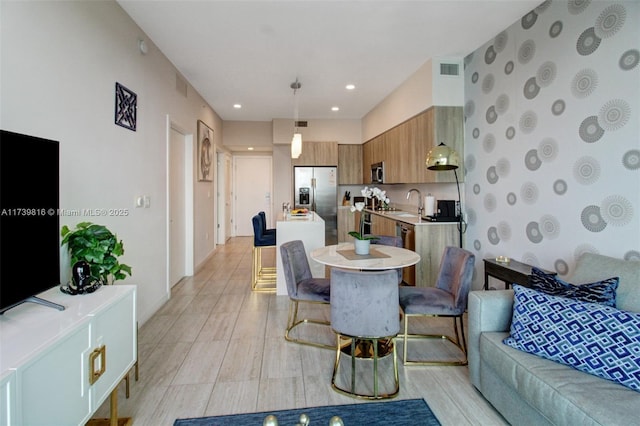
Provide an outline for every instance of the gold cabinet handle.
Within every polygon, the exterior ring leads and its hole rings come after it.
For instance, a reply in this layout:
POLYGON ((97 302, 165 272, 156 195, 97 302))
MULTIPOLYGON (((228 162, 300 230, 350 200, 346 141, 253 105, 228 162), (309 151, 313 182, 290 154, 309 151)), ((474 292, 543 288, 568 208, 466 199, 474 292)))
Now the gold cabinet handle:
POLYGON ((101 376, 106 370, 106 347, 107 346, 103 345, 98 348, 93 350, 89 356, 89 382, 92 386, 101 376), (96 360, 100 359, 99 366, 96 370, 96 360))

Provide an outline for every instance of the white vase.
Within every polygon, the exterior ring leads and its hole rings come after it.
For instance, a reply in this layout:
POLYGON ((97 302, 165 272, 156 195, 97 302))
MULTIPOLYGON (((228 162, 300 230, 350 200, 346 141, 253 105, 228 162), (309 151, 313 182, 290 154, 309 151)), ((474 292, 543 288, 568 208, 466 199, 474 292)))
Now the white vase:
POLYGON ((354 242, 355 253, 359 255, 368 255, 370 251, 370 240, 365 240, 355 239, 354 242))

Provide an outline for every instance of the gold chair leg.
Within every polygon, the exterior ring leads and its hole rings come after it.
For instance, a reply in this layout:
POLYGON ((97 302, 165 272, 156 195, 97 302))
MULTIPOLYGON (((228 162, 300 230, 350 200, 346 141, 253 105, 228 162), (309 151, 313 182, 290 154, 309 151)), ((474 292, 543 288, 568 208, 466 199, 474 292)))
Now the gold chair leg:
MULTIPOLYGON (((290 299, 290 301, 287 325, 285 332, 285 340, 295 343, 316 347, 326 349, 335 349, 334 346, 291 337, 290 333, 293 329, 302 324, 311 324, 327 326, 331 325, 328 321, 324 321, 305 318, 305 319, 298 320, 298 315, 299 301, 290 299)), ((322 302, 306 302, 309 303, 324 303, 322 302)))
POLYGON ((252 291, 263 291, 274 292, 276 289, 276 280, 277 276, 275 267, 262 267, 262 246, 254 246, 252 249, 252 291))
MULTIPOLYGON (((458 328, 457 316, 452 316, 454 325, 455 339, 450 336, 446 335, 418 334, 409 334, 409 318, 412 316, 428 316, 430 315, 410 315, 404 314, 403 355, 403 364, 406 366, 462 366, 468 364, 466 349, 466 342, 464 334, 462 315, 460 318, 460 331, 462 339, 461 340, 458 328), (455 361, 451 360, 422 360, 410 361, 407 357, 408 345, 409 339, 446 339, 459 349, 464 354, 464 359, 455 361)), ((430 316, 437 317, 439 315, 431 315, 430 316)))

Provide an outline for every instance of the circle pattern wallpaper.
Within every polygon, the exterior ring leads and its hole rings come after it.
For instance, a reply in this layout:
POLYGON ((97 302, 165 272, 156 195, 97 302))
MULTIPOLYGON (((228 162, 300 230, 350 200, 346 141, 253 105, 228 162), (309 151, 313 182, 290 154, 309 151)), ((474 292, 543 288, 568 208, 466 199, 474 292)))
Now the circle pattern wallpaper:
MULTIPOLYGON (((596 253, 640 262, 640 47, 640 2, 569 0, 563 2, 545 1, 465 58, 465 212, 469 225, 465 237, 466 244, 480 259, 500 254, 570 277, 577 260, 583 253, 596 253)), ((476 277, 483 277, 483 262, 476 262, 476 277)), ((474 289, 483 285, 474 277, 474 289)))

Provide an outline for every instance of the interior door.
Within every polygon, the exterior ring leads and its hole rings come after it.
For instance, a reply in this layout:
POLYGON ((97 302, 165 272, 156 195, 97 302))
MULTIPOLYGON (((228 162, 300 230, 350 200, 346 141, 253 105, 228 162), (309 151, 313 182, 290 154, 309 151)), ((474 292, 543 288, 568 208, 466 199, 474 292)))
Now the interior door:
POLYGON ((185 137, 174 129, 170 128, 169 156, 169 263, 169 280, 170 286, 174 286, 178 282, 186 275, 186 237, 185 190, 186 186, 185 171, 185 137))
POLYGON ((231 201, 232 197, 232 166, 231 157, 228 153, 220 152, 217 155, 217 207, 217 244, 225 244, 227 240, 231 237, 232 221, 231 201))
POLYGON ((231 202, 233 193, 232 188, 232 157, 225 153, 224 157, 225 179, 224 191, 225 191, 224 203, 225 207, 224 209, 225 217, 225 231, 224 233, 225 241, 229 239, 232 235, 232 227, 233 223, 232 210, 232 204, 231 202))
POLYGON ((267 227, 272 227, 272 203, 271 199, 272 183, 272 156, 234 156, 233 179, 235 188, 234 207, 234 230, 236 236, 253 236, 252 217, 260 211, 265 211, 267 220, 267 227))

